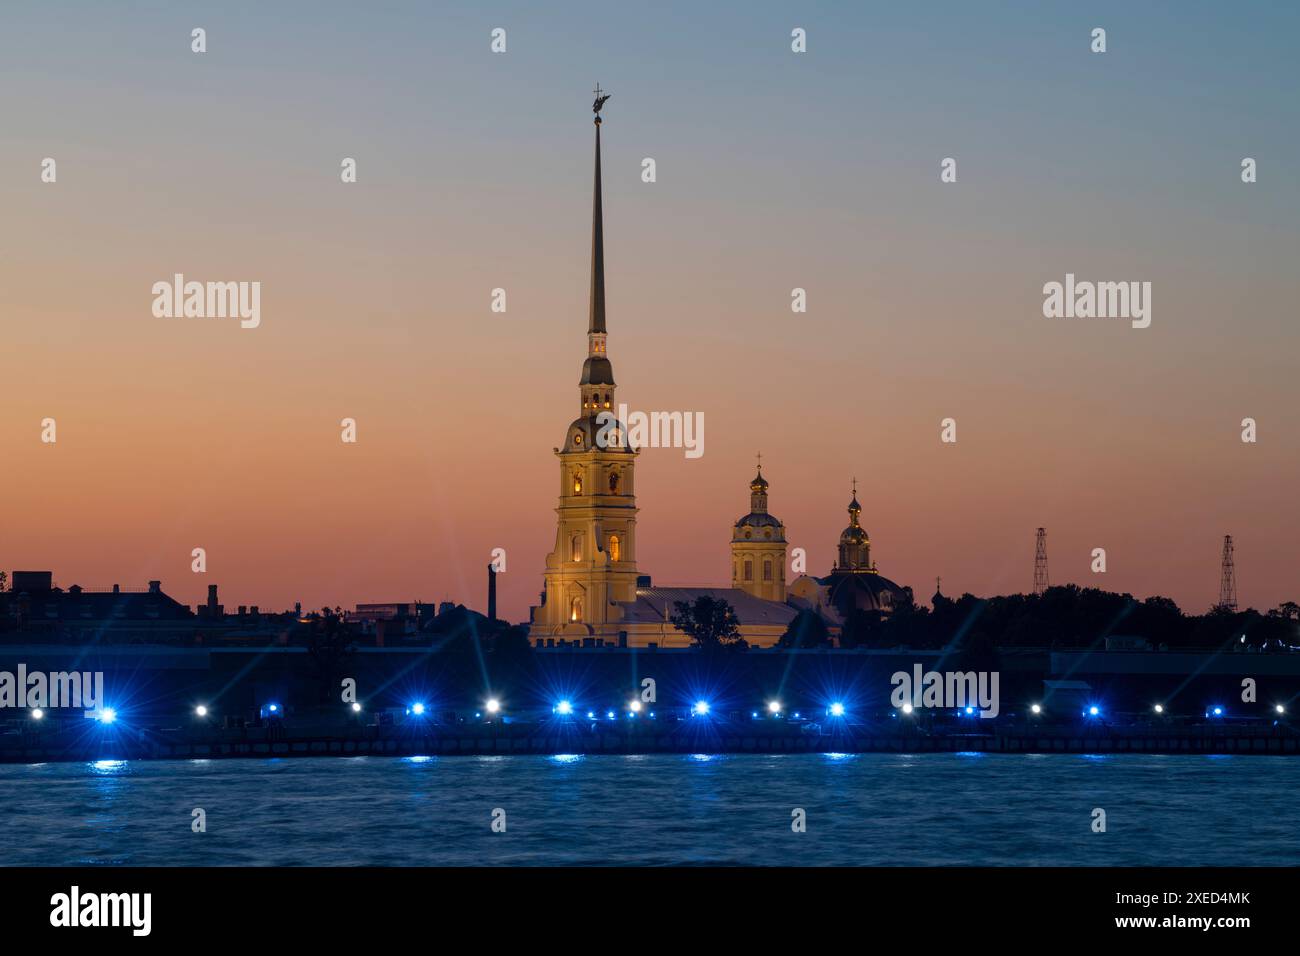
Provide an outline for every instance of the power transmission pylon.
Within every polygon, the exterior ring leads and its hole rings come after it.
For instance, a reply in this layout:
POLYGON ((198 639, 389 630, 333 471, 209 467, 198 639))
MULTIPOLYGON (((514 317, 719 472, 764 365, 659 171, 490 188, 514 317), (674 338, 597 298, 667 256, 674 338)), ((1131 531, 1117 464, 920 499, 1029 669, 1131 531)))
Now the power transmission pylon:
POLYGON ((1235 612, 1238 606, 1237 591, 1235 578, 1234 553, 1234 547, 1231 535, 1225 535, 1222 553, 1219 607, 1235 612))
POLYGON ((1039 527, 1037 531, 1034 576, 1034 585, 1033 594, 1042 595, 1049 586, 1048 562, 1046 547, 1046 533, 1044 528, 1039 527))

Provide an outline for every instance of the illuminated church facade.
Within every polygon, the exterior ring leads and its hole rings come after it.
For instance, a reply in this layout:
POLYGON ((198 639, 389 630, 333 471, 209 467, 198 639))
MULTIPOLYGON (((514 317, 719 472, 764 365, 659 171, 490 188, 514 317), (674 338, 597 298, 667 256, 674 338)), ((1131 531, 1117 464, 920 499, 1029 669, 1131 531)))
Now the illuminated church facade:
POLYGON ((877 574, 870 560, 870 543, 858 520, 861 510, 855 496, 850 506, 851 524, 841 537, 839 562, 825 579, 803 575, 787 586, 785 527, 768 510, 768 484, 760 469, 750 485, 750 512, 735 522, 731 544, 732 580, 730 588, 657 588, 637 569, 635 468, 638 451, 629 445, 626 428, 614 419, 616 385, 608 352, 605 308, 601 166, 601 118, 597 109, 595 120, 595 158, 590 293, 587 352, 579 382, 579 413, 567 428, 562 446, 555 448, 559 479, 555 546, 546 558, 541 602, 531 609, 529 637, 543 646, 558 641, 627 646, 686 647, 692 640, 670 622, 675 603, 709 596, 730 603, 740 621, 740 635, 753 647, 775 646, 802 608, 818 612, 834 635, 856 601, 888 614, 905 591, 877 574))

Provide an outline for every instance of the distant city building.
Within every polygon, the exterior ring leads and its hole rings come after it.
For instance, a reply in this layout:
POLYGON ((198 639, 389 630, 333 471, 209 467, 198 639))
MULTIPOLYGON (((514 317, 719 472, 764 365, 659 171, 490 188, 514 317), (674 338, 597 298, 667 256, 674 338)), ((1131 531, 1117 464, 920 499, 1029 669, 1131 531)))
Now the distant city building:
POLYGON ((11 575, 12 586, 8 597, 14 613, 26 622, 51 621, 114 621, 187 620, 193 617, 189 607, 176 601, 162 592, 160 581, 149 581, 146 589, 125 590, 115 583, 110 590, 89 590, 75 584, 65 590, 54 586, 52 571, 13 571, 11 575))
POLYGON ((357 603, 355 611, 347 613, 346 618, 351 621, 366 622, 383 621, 407 619, 415 619, 418 615, 421 605, 415 602, 404 603, 357 603))
POLYGON ((240 606, 237 614, 227 615, 218 598, 216 585, 208 585, 207 602, 193 610, 163 592, 161 581, 149 581, 146 588, 125 588, 115 583, 110 589, 93 589, 74 584, 64 589, 55 585, 52 571, 13 571, 10 577, 13 587, 0 595, 0 631, 12 631, 32 639, 64 643, 264 644, 277 640, 283 644, 296 617, 295 613, 262 614, 258 606, 240 606))
POLYGON ((418 634, 422 625, 433 619, 433 607, 416 602, 390 602, 386 603, 358 603, 354 611, 344 613, 344 619, 347 623, 358 627, 361 634, 373 635, 377 645, 382 646, 394 639, 409 637, 418 634))

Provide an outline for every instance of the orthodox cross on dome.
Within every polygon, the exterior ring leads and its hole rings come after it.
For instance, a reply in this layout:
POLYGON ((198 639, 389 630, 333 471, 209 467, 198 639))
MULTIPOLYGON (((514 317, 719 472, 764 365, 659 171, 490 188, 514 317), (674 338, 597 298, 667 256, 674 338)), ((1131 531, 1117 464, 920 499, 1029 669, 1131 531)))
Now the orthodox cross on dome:
POLYGON ((756 455, 758 471, 761 473, 761 460, 762 456, 760 451, 756 455))
POLYGON ((601 89, 598 82, 593 92, 596 98, 593 104, 593 113, 598 115, 601 109, 612 94, 604 93, 601 89))

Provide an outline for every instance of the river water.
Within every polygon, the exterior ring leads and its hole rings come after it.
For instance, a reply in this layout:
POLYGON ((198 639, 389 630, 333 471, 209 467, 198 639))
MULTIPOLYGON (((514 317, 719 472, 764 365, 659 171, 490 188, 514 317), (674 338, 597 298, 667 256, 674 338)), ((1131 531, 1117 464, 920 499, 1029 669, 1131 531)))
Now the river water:
POLYGON ((986 755, 968 754, 542 756, 293 758, 19 765, 0 765, 0 818, 5 834, 0 865, 608 865, 825 865, 1294 865, 1300 861, 1300 758, 1118 755, 986 755), (1092 832, 1095 808, 1105 811, 1106 833, 1092 832), (207 832, 193 832, 194 809, 203 809, 207 832), (805 811, 805 832, 791 829, 797 809, 805 811), (504 812, 504 833, 491 829, 496 810, 504 812))

